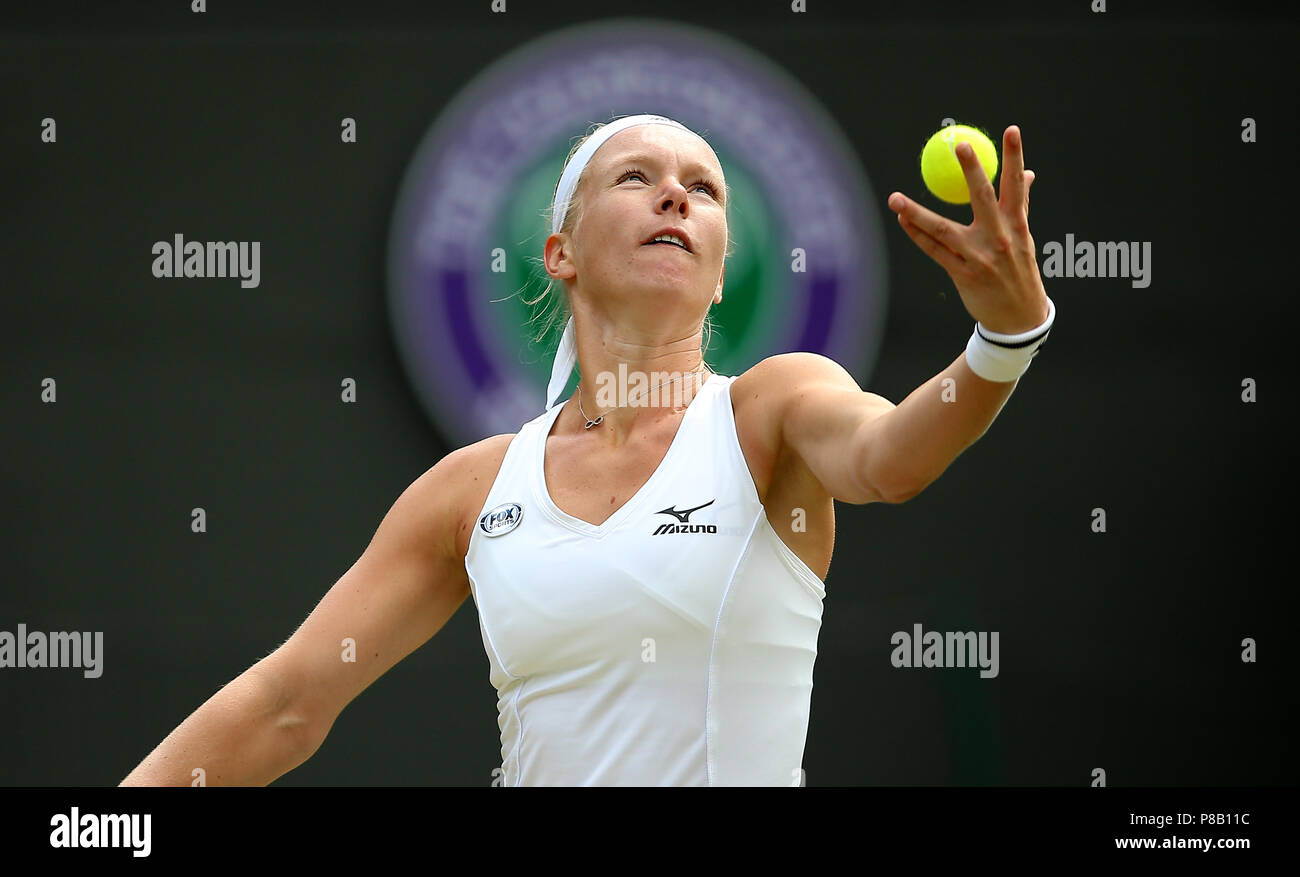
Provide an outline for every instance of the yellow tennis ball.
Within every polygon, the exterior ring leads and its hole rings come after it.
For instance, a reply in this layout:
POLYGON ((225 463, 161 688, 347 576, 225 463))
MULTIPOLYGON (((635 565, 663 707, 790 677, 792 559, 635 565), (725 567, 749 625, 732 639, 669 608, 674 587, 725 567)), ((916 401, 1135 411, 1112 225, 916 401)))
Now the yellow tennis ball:
POLYGON ((930 137, 923 149, 920 159, 922 177, 928 189, 939 199, 952 204, 965 204, 971 202, 970 194, 964 173, 955 152, 956 143, 963 141, 970 143, 988 178, 992 181, 998 169, 998 156, 993 141, 982 131, 973 127, 955 124, 944 127, 930 137))

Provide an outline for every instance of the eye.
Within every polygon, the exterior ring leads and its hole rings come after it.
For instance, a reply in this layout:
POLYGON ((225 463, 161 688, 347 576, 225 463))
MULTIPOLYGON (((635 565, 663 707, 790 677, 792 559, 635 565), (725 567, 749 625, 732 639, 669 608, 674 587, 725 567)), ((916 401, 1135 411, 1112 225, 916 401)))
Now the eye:
MULTIPOLYGON (((638 177, 644 182, 646 182, 645 173, 640 169, 632 168, 625 171, 617 180, 615 184, 620 184, 634 177, 638 177)), ((714 185, 706 181, 699 181, 692 188, 698 188, 703 187, 715 200, 718 196, 718 190, 714 185)))

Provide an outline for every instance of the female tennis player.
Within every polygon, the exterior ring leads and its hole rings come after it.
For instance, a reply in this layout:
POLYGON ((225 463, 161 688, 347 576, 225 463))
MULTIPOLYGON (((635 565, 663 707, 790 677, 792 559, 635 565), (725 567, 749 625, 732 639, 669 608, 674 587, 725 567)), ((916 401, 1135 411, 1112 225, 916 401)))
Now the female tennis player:
POLYGON ((973 222, 963 227, 894 192, 888 201, 905 233, 948 272, 976 326, 963 353, 898 405, 860 388, 840 364, 809 352, 768 357, 737 377, 713 373, 703 360, 703 331, 710 307, 724 296, 729 194, 718 157, 704 139, 671 118, 628 116, 598 127, 574 148, 557 185, 543 260, 570 316, 553 370, 545 411, 513 434, 493 436, 447 455, 401 493, 364 552, 287 641, 205 702, 127 776, 123 785, 194 784, 200 769, 207 784, 266 785, 312 756, 346 705, 391 667, 431 638, 472 594, 498 703, 502 763, 493 773, 503 785, 799 785, 824 589, 835 537, 833 501, 901 503, 917 495, 988 429, 1046 337, 1056 314, 1040 280, 1027 214, 1032 172, 1025 171, 1019 130, 1006 128, 999 198, 967 143, 955 148, 972 193, 973 222), (573 396, 557 402, 576 362, 581 379, 573 396))

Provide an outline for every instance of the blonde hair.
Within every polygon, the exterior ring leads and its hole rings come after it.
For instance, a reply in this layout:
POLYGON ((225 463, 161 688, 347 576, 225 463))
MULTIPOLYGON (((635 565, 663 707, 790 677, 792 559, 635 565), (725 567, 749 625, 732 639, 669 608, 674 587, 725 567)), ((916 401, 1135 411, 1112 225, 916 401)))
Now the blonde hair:
MULTIPOLYGON (((532 339, 534 343, 540 343, 548 334, 566 325, 571 312, 567 288, 555 278, 548 276, 545 288, 532 299, 521 295, 521 301, 535 309, 529 323, 540 324, 532 339)), ((590 163, 579 176, 560 231, 572 235, 583 211, 582 185, 588 174, 590 163)), ((573 144, 564 163, 565 168, 585 142, 608 123, 597 123, 573 144)), ((702 354, 707 351, 713 328, 711 313, 706 313, 703 328, 702 354)), ((550 205, 543 211, 544 227, 549 230, 553 225, 555 205, 550 205)), ((724 209, 728 220, 730 220, 731 190, 724 177, 723 184, 725 194, 724 209)), ((728 221, 728 237, 724 260, 734 253, 734 245, 728 221)), ((546 276, 544 257, 529 257, 531 262, 546 276)))

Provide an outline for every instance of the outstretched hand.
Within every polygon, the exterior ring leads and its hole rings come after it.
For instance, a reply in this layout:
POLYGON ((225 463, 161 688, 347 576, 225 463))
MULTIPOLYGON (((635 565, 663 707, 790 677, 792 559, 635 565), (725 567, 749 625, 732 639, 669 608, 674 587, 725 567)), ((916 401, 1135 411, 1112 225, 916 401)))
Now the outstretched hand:
POLYGON ((1013 125, 1004 131, 999 198, 969 143, 959 142, 954 149, 970 190, 973 222, 965 226, 945 218, 895 191, 887 201, 898 217, 899 223, 913 241, 948 272, 969 314, 992 332, 1016 334, 1035 328, 1045 321, 1050 311, 1037 263, 1035 245, 1028 226, 1029 190, 1035 174, 1025 170, 1020 128, 1013 125))

